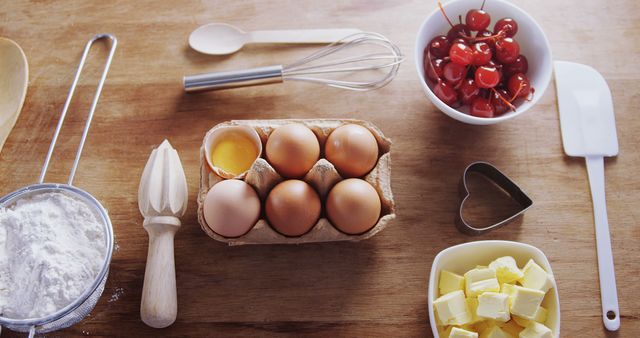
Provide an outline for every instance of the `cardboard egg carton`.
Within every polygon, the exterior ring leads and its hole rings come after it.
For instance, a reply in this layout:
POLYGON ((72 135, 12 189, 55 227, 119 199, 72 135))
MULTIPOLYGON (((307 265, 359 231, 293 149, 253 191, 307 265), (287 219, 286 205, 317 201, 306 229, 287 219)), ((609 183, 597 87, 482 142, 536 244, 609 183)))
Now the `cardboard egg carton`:
POLYGON ((251 230, 242 236, 234 238, 223 237, 211 230, 204 220, 203 205, 207 193, 212 186, 223 180, 210 169, 205 158, 205 147, 203 142, 200 152, 201 177, 197 201, 198 205, 198 220, 204 232, 214 239, 232 245, 257 244, 296 244, 316 242, 345 241, 358 241, 370 238, 385 228, 390 221, 395 218, 395 206, 390 181, 390 153, 391 141, 374 125, 368 121, 327 119, 311 120, 285 119, 281 120, 235 120, 222 123, 213 127, 206 135, 219 128, 236 125, 245 125, 253 128, 259 133, 264 149, 268 137, 275 128, 289 123, 300 123, 311 129, 319 140, 322 156, 324 152, 324 145, 329 134, 336 128, 345 124, 358 124, 370 130, 378 142, 379 156, 377 164, 363 179, 372 185, 377 191, 381 201, 381 216, 375 226, 363 234, 351 235, 341 232, 332 225, 326 217, 324 211, 324 202, 328 193, 335 184, 343 179, 333 165, 322 157, 302 179, 315 188, 323 202, 323 211, 319 220, 309 232, 299 237, 287 237, 274 230, 267 222, 264 212, 264 203, 268 194, 273 187, 284 180, 266 160, 264 153, 256 160, 243 179, 255 189, 261 199, 262 205, 261 217, 251 230))

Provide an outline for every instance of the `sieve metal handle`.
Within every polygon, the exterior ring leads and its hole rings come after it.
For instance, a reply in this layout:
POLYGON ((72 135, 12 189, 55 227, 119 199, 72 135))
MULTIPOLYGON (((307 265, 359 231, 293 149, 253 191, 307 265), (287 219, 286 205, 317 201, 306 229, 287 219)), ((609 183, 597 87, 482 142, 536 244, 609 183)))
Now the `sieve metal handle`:
POLYGON ((111 43, 109 54, 107 59, 90 108, 81 139, 78 147, 73 165, 69 175, 67 184, 72 185, 73 180, 88 133, 96 107, 98 101, 117 46, 117 40, 115 36, 111 34, 97 34, 87 42, 68 95, 62 111, 45 159, 38 182, 43 183, 51 158, 54 149, 61 129, 73 96, 80 76, 89 52, 93 44, 97 41, 103 39, 109 39, 111 43))

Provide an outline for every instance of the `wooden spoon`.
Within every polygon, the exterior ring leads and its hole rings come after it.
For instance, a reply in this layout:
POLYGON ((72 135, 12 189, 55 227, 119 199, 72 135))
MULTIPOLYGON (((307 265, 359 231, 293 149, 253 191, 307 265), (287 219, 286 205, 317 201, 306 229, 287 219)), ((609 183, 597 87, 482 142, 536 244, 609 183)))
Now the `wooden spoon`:
POLYGON ((15 124, 23 105, 26 96, 28 81, 28 65, 26 57, 23 51, 17 43, 9 39, 0 37, 0 151, 15 124))

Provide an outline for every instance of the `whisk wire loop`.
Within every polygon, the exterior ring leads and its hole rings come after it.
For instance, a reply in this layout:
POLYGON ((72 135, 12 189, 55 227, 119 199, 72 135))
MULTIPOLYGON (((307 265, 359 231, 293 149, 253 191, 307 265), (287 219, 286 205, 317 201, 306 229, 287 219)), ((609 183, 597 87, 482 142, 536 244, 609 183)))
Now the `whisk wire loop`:
POLYGON ((385 37, 380 34, 371 32, 364 32, 350 35, 319 50, 298 61, 283 67, 283 76, 285 80, 303 81, 322 84, 338 88, 362 91, 380 88, 390 82, 396 75, 400 65, 404 61, 404 57, 398 47, 385 37), (383 77, 373 81, 350 81, 325 78, 316 78, 309 75, 313 75, 381 70, 386 68, 390 69, 383 77), (383 52, 370 53, 347 57, 314 64, 314 63, 332 54, 364 45, 371 45, 383 47, 387 51, 383 52), (353 65, 344 67, 330 68, 345 65, 353 65))

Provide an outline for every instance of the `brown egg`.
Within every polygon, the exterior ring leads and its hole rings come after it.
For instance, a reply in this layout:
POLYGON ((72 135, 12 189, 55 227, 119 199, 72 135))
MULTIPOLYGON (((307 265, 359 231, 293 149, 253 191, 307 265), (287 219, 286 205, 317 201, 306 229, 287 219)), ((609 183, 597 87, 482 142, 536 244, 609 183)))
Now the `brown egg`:
POLYGON ((318 140, 314 133, 308 128, 301 124, 289 124, 276 128, 269 136, 266 146, 266 156, 268 161, 280 175, 289 178, 299 178, 305 175, 319 159, 320 149, 318 140))
POLYGON ((334 130, 329 136, 325 145, 325 153, 326 159, 332 163, 343 177, 347 178, 354 177, 361 177, 367 174, 376 165, 378 158, 378 145, 376 140, 372 133, 366 128, 355 124, 346 124, 334 130))
POLYGON ((282 234, 288 236, 299 236, 305 234, 315 225, 319 218, 321 210, 321 204, 320 199, 317 193, 310 185, 303 181, 297 180, 287 180, 276 185, 267 196, 265 209, 268 222, 273 228, 282 234))
POLYGON ((329 193, 326 202, 326 209, 327 215, 331 223, 338 229, 348 234, 360 234, 369 230, 377 223, 380 216, 381 208, 381 202, 378 193, 370 184, 363 180, 351 178, 342 181, 336 184, 329 193))
POLYGON ((260 200, 256 192, 250 185, 243 181, 234 179, 224 180, 214 185, 208 192, 203 204, 203 210, 205 222, 213 231, 222 236, 227 237, 238 237, 243 235, 249 231, 255 224, 259 218, 261 206, 260 200))

